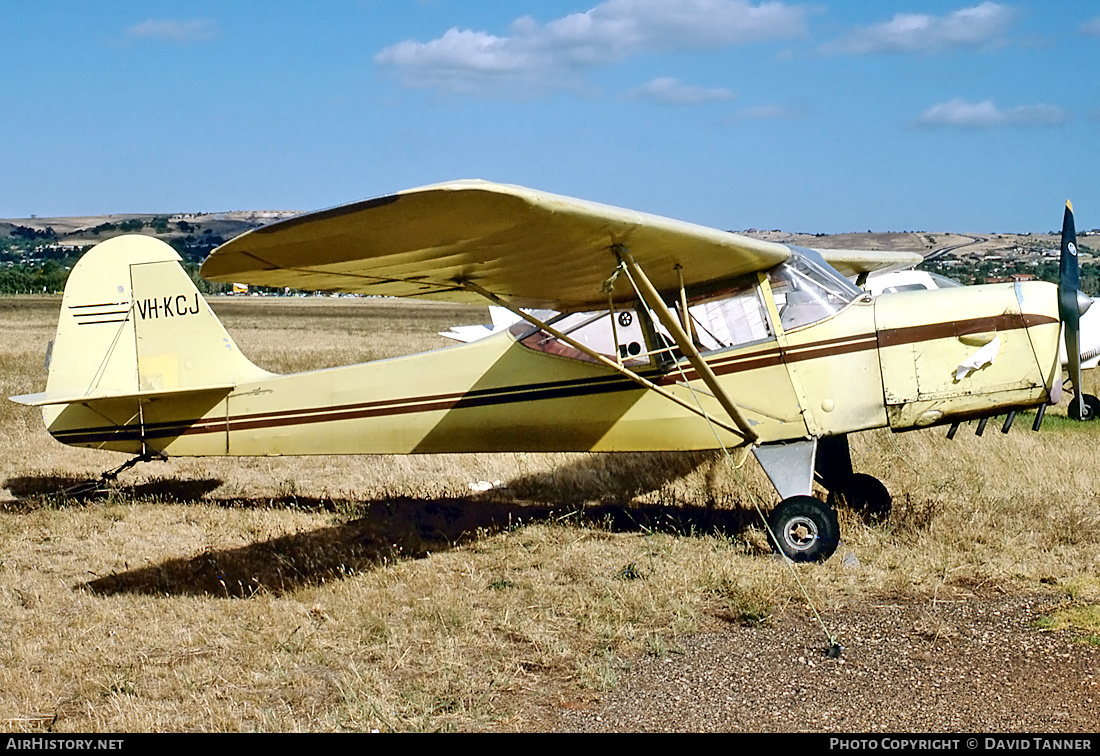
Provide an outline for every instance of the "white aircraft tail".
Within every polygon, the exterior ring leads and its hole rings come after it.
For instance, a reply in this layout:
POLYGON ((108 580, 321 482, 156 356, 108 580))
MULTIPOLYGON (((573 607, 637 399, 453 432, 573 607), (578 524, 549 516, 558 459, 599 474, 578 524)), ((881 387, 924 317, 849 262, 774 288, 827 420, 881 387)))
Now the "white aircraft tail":
POLYGON ((130 234, 105 241, 86 253, 71 271, 63 297, 57 331, 48 360, 49 370, 45 393, 11 398, 23 404, 39 406, 94 402, 101 399, 133 398, 216 389, 228 391, 241 382, 271 376, 245 359, 180 264, 180 257, 168 244, 151 237, 130 234))

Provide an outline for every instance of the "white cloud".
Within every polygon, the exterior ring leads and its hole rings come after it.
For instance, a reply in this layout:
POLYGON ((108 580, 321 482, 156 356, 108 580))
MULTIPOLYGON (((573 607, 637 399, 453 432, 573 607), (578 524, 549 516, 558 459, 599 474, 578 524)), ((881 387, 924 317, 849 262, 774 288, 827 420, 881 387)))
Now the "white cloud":
POLYGON ((629 91, 624 96, 629 99, 642 99, 653 100, 661 104, 684 105, 695 105, 711 102, 731 100, 735 98, 735 93, 725 88, 706 88, 688 85, 673 77, 659 77, 639 87, 629 91))
POLYGON ((986 2, 979 5, 962 9, 942 16, 923 14, 897 14, 889 21, 857 28, 839 40, 822 47, 827 52, 861 54, 927 52, 953 48, 974 48, 987 45, 1004 36, 1015 16, 1015 12, 1007 6, 991 2, 986 2))
POLYGON ((203 41, 211 39, 217 35, 219 30, 215 22, 204 19, 186 20, 150 19, 126 29, 126 36, 137 39, 149 39, 162 40, 180 43, 203 41))
POLYGON ((916 121, 916 125, 925 128, 985 129, 1005 126, 1026 127, 1059 126, 1067 122, 1070 117, 1068 112, 1056 106, 1043 104, 1020 106, 1006 110, 998 108, 991 100, 973 103, 958 98, 948 102, 935 105, 924 112, 916 121))
POLYGON ((741 109, 725 120, 728 125, 744 121, 774 121, 791 120, 803 117, 806 113, 801 107, 794 107, 775 104, 768 104, 764 105, 754 106, 741 109))
POLYGON ((575 80, 576 75, 587 68, 612 64, 639 55, 714 49, 745 43, 807 37, 808 7, 776 2, 752 4, 744 0, 606 0, 587 12, 568 15, 543 24, 528 15, 513 22, 506 37, 485 32, 452 28, 442 36, 428 42, 406 41, 384 48, 373 58, 377 64, 399 68, 406 83, 418 86, 432 86, 455 91, 470 91, 492 83, 535 84, 555 87, 575 80))
POLYGON ((523 32, 527 38, 568 59, 582 64, 610 62, 638 54, 719 48, 749 42, 806 36, 806 9, 777 2, 769 2, 753 5, 745 0, 607 0, 588 12, 573 14, 541 26, 528 17, 513 23, 513 30, 523 32))
POLYGON ((419 85, 436 86, 462 92, 476 82, 522 78, 538 68, 539 56, 533 52, 515 49, 508 39, 479 32, 451 28, 440 38, 424 43, 406 41, 386 48, 375 57, 377 63, 401 67, 407 72, 412 82, 419 85))
POLYGON ((1079 28, 1080 32, 1088 36, 1100 36, 1100 16, 1097 16, 1090 19, 1082 24, 1079 28))

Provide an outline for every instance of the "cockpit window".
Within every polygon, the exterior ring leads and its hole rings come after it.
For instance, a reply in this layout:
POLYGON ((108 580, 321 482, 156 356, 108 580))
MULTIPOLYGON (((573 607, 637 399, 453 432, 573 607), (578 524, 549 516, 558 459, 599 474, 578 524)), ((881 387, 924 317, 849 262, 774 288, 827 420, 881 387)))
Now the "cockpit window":
MULTIPOLYGON (((606 311, 561 314, 545 311, 537 314, 544 322, 595 352, 620 361, 627 366, 650 365, 654 359, 663 363, 683 357, 661 323, 653 322, 650 337, 654 342, 647 347, 647 330, 635 309, 626 307, 610 314, 606 311)), ((756 274, 733 283, 723 290, 689 301, 690 325, 689 330, 696 346, 702 353, 773 339, 774 335, 756 274)), ((519 322, 509 329, 519 342, 528 348, 569 358, 592 361, 591 356, 525 322, 519 322)), ((680 306, 677 302, 675 308, 680 315, 680 306)))
MULTIPOLYGON (((548 311, 537 312, 539 319, 594 352, 633 367, 679 360, 682 355, 660 323, 644 321, 634 308, 624 308, 609 312, 605 310, 559 314, 548 311)), ((698 350, 703 353, 751 344, 775 338, 775 328, 769 316, 757 273, 728 283, 723 290, 688 300, 689 332, 698 350)), ((865 293, 826 264, 815 251, 792 247, 792 257, 768 274, 783 330, 791 330, 828 318, 865 293)), ((592 362, 593 357, 525 321, 511 325, 510 332, 525 347, 550 354, 592 362)), ((681 305, 677 302, 674 306, 683 323, 681 305)))
POLYGON ((735 286, 705 300, 689 305, 688 309, 691 316, 692 334, 700 351, 711 351, 737 345, 746 344, 771 338, 773 334, 755 274, 735 286))
MULTIPOLYGON (((612 314, 606 311, 559 314, 543 321, 558 331, 599 354, 615 359, 617 354, 623 365, 636 366, 650 364, 650 358, 647 353, 644 332, 636 312, 632 308, 614 311, 614 326, 612 322, 612 314)), ((525 346, 535 350, 586 361, 593 361, 592 357, 527 322, 520 322, 510 327, 510 332, 525 346)))
POLYGON ((815 251, 792 247, 792 254, 789 259, 769 272, 769 281, 783 330, 788 331, 823 320, 835 314, 851 302, 863 295, 862 291, 827 265, 815 251))

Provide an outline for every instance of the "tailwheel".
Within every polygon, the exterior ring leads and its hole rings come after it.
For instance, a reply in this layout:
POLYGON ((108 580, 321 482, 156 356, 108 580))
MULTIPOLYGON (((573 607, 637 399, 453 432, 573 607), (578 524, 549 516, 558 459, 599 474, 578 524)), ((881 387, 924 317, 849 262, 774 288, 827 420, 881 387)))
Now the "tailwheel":
POLYGON ((1078 404, 1075 398, 1070 402, 1067 412, 1068 416, 1073 420, 1084 421, 1094 420, 1100 412, 1100 399, 1093 395, 1089 394, 1082 395, 1084 410, 1079 409, 1078 404))
POLYGON ((836 512, 831 506, 810 496, 799 495, 785 499, 776 506, 768 517, 768 525, 774 538, 773 545, 777 550, 795 562, 823 562, 833 554, 839 543, 839 525, 836 512))
POLYGON ((892 505, 892 497, 884 484, 873 476, 862 473, 854 473, 829 491, 828 502, 832 507, 839 507, 842 503, 869 523, 877 523, 885 521, 890 513, 892 505))

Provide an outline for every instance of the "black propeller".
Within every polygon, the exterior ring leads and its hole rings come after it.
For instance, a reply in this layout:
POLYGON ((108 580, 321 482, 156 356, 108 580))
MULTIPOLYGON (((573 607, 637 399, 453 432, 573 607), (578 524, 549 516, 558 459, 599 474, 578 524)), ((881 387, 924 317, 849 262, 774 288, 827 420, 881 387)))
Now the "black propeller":
POLYGON ((1092 299, 1080 291, 1078 254, 1072 204, 1067 200, 1062 228, 1058 292, 1059 302, 1059 317, 1063 324, 1069 376, 1075 390, 1069 413, 1081 419, 1088 419, 1092 409, 1085 402, 1081 382, 1080 319, 1092 303, 1092 299))

